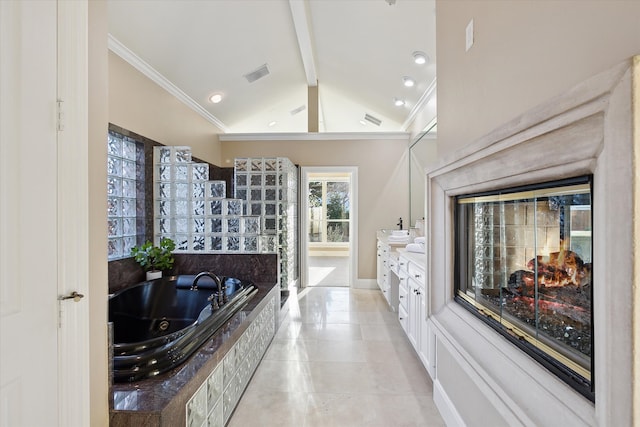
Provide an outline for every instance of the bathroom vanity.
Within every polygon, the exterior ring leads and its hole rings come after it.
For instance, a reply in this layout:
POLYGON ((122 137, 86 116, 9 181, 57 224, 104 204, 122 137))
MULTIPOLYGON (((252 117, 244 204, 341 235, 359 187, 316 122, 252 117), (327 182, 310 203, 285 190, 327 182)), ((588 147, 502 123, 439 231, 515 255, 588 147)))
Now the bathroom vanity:
POLYGON ((391 273, 397 269, 398 255, 399 257, 398 249, 405 247, 408 242, 408 235, 406 239, 398 239, 394 240, 392 236, 394 230, 383 230, 377 231, 377 283, 391 309, 396 312, 398 311, 398 279, 397 275, 393 276, 391 273))
POLYGON ((380 230, 377 234, 377 282, 391 310, 398 313, 398 319, 411 344, 428 372, 433 377, 435 370, 435 337, 430 324, 427 320, 427 305, 428 297, 425 285, 426 273, 426 254, 406 251, 407 242, 401 242, 389 237, 393 234, 391 230, 380 230))

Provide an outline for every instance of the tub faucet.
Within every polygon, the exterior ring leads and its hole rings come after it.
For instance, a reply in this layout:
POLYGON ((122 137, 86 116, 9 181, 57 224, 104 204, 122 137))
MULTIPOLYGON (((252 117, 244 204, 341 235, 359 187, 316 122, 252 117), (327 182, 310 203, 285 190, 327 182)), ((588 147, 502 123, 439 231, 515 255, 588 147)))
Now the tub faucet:
POLYGON ((215 283, 217 287, 217 292, 214 292, 208 299, 211 303, 213 309, 218 309, 222 305, 223 305, 227 302, 226 291, 226 286, 223 285, 222 280, 218 276, 213 273, 208 271, 204 271, 196 275, 191 286, 191 290, 198 290, 197 283, 201 278, 205 276, 211 278, 215 283))

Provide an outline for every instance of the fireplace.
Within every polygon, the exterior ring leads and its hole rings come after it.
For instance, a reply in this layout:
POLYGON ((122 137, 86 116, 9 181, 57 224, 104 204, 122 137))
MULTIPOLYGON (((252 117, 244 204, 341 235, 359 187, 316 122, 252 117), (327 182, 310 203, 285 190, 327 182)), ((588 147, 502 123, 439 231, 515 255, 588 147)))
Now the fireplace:
POLYGON ((558 425, 625 426, 640 418, 640 381, 640 231, 640 57, 635 57, 522 114, 426 169, 425 200, 426 272, 425 305, 428 354, 433 363, 434 400, 448 425, 558 425))
POLYGON ((592 238, 592 204, 591 175, 575 178, 480 193, 455 196, 455 300, 461 304, 584 395, 593 400, 592 379, 593 375, 592 238))

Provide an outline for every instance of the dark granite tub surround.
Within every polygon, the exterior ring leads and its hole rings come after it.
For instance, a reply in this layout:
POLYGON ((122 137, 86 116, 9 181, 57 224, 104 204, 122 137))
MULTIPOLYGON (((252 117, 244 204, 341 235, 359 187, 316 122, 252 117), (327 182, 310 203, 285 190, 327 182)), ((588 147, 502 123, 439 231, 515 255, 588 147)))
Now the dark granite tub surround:
MULTIPOLYGON (((175 259, 173 270, 164 272, 164 275, 194 275, 204 271, 210 271, 219 276, 235 277, 246 280, 278 283, 278 254, 183 254, 179 253, 174 255, 175 259)), ((126 258, 109 262, 108 270, 109 282, 109 293, 114 293, 124 288, 138 284, 145 280, 145 271, 131 258, 126 258)))
MULTIPOLYGON (((176 426, 185 425, 186 413, 185 405, 216 367, 221 363, 225 356, 265 307, 274 300, 278 308, 280 304, 280 290, 277 280, 277 254, 207 254, 197 255, 177 254, 174 271, 182 275, 193 275, 203 271, 211 271, 217 275, 235 277, 251 282, 258 292, 214 334, 210 337, 180 365, 152 377, 132 382, 114 384, 112 389, 113 403, 110 413, 110 427, 131 426, 176 426)), ((278 317, 276 313, 275 327, 278 323, 278 317)))

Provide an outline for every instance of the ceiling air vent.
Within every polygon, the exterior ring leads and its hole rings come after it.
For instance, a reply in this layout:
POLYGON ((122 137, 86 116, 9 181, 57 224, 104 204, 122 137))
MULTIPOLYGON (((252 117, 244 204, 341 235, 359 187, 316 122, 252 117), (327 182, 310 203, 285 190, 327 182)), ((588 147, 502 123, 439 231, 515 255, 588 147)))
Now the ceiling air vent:
POLYGON ((250 84, 251 83, 263 77, 268 75, 270 73, 268 69, 267 64, 264 64, 257 69, 249 73, 244 75, 244 76, 250 84))
POLYGON ((306 108, 306 106, 304 104, 290 111, 290 113, 292 116, 297 114, 305 110, 306 108))
POLYGON ((381 122, 381 120, 369 114, 365 114, 364 120, 365 120, 377 126, 380 126, 381 122))

